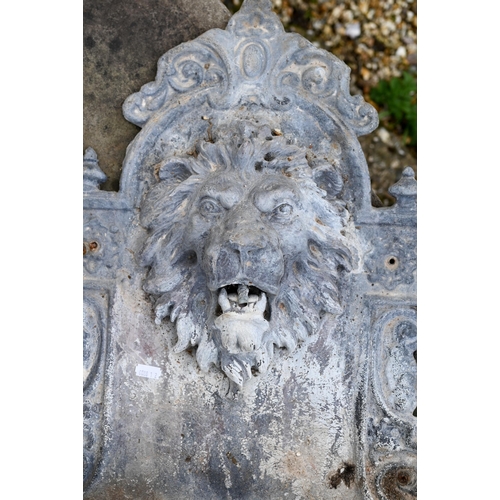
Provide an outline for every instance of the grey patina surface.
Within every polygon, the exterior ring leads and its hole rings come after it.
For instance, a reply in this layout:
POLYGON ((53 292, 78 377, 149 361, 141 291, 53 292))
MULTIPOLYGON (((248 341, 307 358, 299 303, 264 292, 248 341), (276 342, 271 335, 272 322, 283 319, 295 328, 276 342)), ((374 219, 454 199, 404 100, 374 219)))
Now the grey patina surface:
POLYGON ((372 131, 379 123, 374 109, 357 97, 349 96, 349 69, 332 55, 316 48, 297 34, 286 34, 267 0, 247 0, 224 30, 213 30, 166 53, 159 61, 156 80, 128 98, 123 107, 125 118, 143 129, 127 148, 119 193, 100 191, 98 185, 104 181, 94 150, 87 150, 84 159, 84 473, 87 499, 264 499, 300 498, 330 499, 411 498, 416 496, 416 280, 416 183, 410 168, 391 190, 398 202, 391 208, 372 208, 368 170, 356 136, 372 131))

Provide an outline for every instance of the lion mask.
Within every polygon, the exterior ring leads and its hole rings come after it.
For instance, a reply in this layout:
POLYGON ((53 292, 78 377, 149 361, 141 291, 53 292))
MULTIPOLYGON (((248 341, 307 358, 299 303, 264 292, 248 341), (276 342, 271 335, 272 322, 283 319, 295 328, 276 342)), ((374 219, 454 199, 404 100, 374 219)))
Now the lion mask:
POLYGON ((338 316, 342 311, 338 285, 341 274, 352 269, 355 252, 347 237, 349 215, 343 202, 337 198, 343 187, 341 176, 329 163, 308 159, 309 150, 290 143, 268 127, 256 128, 245 122, 211 142, 201 141, 192 155, 170 157, 155 167, 159 182, 147 194, 141 207, 141 224, 150 231, 141 256, 141 265, 150 267, 143 289, 154 298, 157 324, 167 317, 176 324, 178 340, 174 350, 178 352, 197 345, 197 362, 206 372, 212 363, 220 367, 228 377, 240 387, 252 376, 267 369, 276 346, 292 350, 316 330, 325 312, 338 316))

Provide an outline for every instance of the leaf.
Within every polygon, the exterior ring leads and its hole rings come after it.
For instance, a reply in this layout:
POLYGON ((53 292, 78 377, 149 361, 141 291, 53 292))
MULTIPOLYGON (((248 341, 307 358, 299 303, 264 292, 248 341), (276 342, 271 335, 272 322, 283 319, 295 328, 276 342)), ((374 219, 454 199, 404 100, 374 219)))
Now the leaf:
POLYGON ((381 80, 377 86, 372 89, 370 93, 370 98, 381 107, 380 118, 383 119, 388 118, 391 125, 400 130, 404 138, 410 138, 409 144, 413 146, 417 145, 417 85, 416 80, 412 74, 406 72, 399 78, 393 78, 388 81, 381 80))

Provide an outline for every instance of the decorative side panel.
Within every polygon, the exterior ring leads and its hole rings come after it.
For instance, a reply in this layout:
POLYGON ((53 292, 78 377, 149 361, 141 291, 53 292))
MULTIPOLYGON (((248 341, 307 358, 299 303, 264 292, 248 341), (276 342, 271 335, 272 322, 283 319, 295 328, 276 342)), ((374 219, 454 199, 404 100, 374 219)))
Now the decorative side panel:
POLYGON ((377 497, 384 500, 417 498, 416 476, 416 413, 417 409, 416 396, 416 307, 411 298, 395 300, 371 297, 369 306, 372 314, 373 333, 371 357, 371 380, 368 396, 367 441, 367 456, 368 484, 377 497))
POLYGON ((88 486, 95 474, 100 460, 103 443, 105 375, 108 344, 108 323, 109 291, 105 289, 95 289, 88 285, 84 290, 83 315, 83 415, 84 424, 83 443, 83 463, 84 487, 88 486))
POLYGON ((99 167, 97 155, 91 147, 85 151, 83 162, 83 182, 85 207, 83 213, 83 278, 84 282, 83 307, 83 475, 84 490, 88 488, 96 478, 103 456, 105 421, 105 395, 109 393, 110 331, 111 300, 114 295, 117 272, 123 260, 123 236, 130 218, 122 207, 126 204, 116 198, 116 193, 110 193, 99 190, 99 185, 105 181, 106 177, 99 167))
POLYGON ((416 313, 415 309, 397 309, 389 312, 380 317, 375 325, 376 344, 379 350, 374 351, 373 380, 375 393, 385 412, 394 418, 409 421, 413 425, 415 420, 411 417, 416 416, 416 374, 417 343, 416 313))
POLYGON ((416 243, 414 231, 402 231, 398 234, 391 228, 387 226, 378 226, 376 230, 378 242, 367 257, 366 266, 368 273, 368 280, 373 284, 377 284, 387 290, 392 291, 400 285, 411 285, 415 283, 416 259, 416 243))

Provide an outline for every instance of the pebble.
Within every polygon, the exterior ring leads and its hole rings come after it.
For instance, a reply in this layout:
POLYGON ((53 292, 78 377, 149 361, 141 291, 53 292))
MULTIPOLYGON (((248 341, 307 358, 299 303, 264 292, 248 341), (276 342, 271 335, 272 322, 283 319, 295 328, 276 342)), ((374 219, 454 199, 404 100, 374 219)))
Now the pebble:
POLYGON ((352 39, 359 37, 361 34, 361 30, 359 21, 354 23, 350 23, 346 24, 345 31, 346 29, 346 35, 350 37, 352 39))
POLYGON ((388 35, 396 30, 396 26, 395 23, 390 20, 387 20, 382 23, 381 29, 381 33, 385 36, 389 36, 388 35))
POLYGON ((386 144, 390 144, 391 142, 391 137, 390 133, 383 127, 381 127, 377 130, 377 134, 381 141, 386 144))
POLYGON ((397 49, 396 54, 397 56, 402 57, 406 57, 407 53, 406 48, 403 46, 401 46, 397 49))
POLYGON ((354 14, 352 11, 348 10, 343 12, 342 19, 344 22, 348 23, 352 22, 354 18, 354 14))
POLYGON ((322 30, 323 26, 325 25, 325 21, 321 19, 319 20, 317 20, 312 23, 313 28, 315 31, 319 31, 322 30))
POLYGON ((364 67, 362 68, 361 68, 360 72, 363 79, 365 81, 369 80, 369 79, 371 75, 370 71, 364 67))

